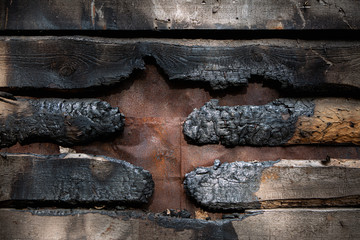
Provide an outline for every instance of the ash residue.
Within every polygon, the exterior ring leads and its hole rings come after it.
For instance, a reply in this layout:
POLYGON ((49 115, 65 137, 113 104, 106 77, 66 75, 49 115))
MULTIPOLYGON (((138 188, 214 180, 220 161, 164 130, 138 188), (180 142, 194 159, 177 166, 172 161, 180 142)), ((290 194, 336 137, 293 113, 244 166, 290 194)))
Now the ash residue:
POLYGON ((124 116, 120 113, 118 108, 112 108, 109 103, 94 99, 87 100, 79 99, 66 100, 64 99, 42 99, 36 100, 24 99, 20 99, 13 104, 19 105, 18 110, 14 111, 4 118, 0 118, 0 147, 8 147, 18 142, 22 144, 35 142, 50 141, 65 146, 71 146, 75 144, 81 144, 89 142, 101 137, 104 138, 122 130, 124 125, 124 116), (21 106, 27 107, 21 110, 21 106))
POLYGON ((315 105, 310 99, 284 99, 276 100, 268 104, 260 106, 218 106, 218 100, 212 100, 199 109, 195 109, 188 117, 184 124, 183 132, 190 143, 201 144, 221 143, 226 146, 247 145, 251 145, 264 146, 262 145, 274 146, 286 143, 294 134, 298 116, 304 115, 311 116, 313 115, 315 105))
POLYGON ((191 198, 195 199, 198 203, 207 208, 221 210, 229 210, 233 209, 240 210, 247 208, 257 208, 260 206, 257 198, 255 195, 259 188, 262 171, 266 168, 270 167, 277 162, 275 161, 259 162, 237 162, 220 164, 220 160, 215 160, 214 166, 208 167, 200 167, 185 175, 184 187, 187 193, 191 198))

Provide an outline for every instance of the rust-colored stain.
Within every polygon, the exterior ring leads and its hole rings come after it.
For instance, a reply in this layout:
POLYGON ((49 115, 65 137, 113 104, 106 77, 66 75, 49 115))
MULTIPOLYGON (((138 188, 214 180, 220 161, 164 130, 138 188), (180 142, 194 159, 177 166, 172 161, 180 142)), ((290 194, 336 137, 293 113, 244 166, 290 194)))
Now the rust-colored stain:
POLYGON ((261 183, 263 183, 267 181, 276 180, 280 177, 279 176, 276 172, 269 170, 271 171, 267 171, 266 169, 262 172, 261 179, 261 183))
MULTIPOLYGON (((199 108, 212 98, 220 99, 220 105, 260 105, 265 104, 279 97, 279 93, 274 89, 263 87, 261 83, 252 83, 246 88, 233 88, 226 91, 213 92, 190 83, 171 82, 164 77, 154 65, 147 65, 145 70, 136 74, 130 79, 108 91, 97 93, 95 97, 99 97, 103 100, 108 101, 113 107, 117 106, 126 117, 124 132, 117 137, 95 142, 82 146, 72 147, 78 152, 112 157, 124 160, 149 170, 153 176, 155 187, 154 194, 148 206, 149 211, 161 212, 167 209, 187 209, 195 215, 195 211, 200 211, 186 195, 183 186, 184 175, 199 166, 211 166, 216 158, 223 162, 288 159, 325 159, 328 154, 332 158, 359 159, 360 155, 359 147, 353 146, 322 146, 310 145, 306 146, 262 147, 239 146, 232 148, 227 148, 221 145, 207 145, 201 146, 191 145, 186 142, 182 133, 182 123, 194 108, 199 108)), ((56 154, 60 151, 57 145, 48 143, 38 143, 22 146, 18 145, 1 150, 5 152, 17 152, 47 154, 56 154)), ((212 212, 207 214, 213 219, 212 212)), ((94 97, 90 95, 86 97, 94 97)))

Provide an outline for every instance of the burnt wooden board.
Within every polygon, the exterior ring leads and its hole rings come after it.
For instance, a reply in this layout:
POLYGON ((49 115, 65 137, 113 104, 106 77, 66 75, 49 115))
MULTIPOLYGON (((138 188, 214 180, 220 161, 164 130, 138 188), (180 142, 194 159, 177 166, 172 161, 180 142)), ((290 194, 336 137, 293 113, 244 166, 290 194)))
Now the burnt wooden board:
POLYGON ((115 84, 127 79, 135 69, 145 69, 144 57, 153 57, 170 80, 185 81, 195 81, 209 85, 214 89, 223 89, 235 86, 245 86, 253 76, 260 76, 264 78, 264 83, 276 83, 280 88, 321 92, 342 90, 344 95, 347 91, 359 92, 360 83, 358 79, 360 75, 359 64, 360 60, 360 43, 356 41, 302 41, 273 39, 263 40, 185 40, 163 39, 110 39, 82 37, 0 37, 0 89, 23 88, 72 89, 80 89, 115 84))
POLYGON ((71 204, 90 203, 103 205, 112 204, 118 204, 122 205, 131 204, 139 204, 146 203, 152 194, 154 186, 151 174, 142 168, 121 160, 100 156, 96 156, 81 154, 43 155, 21 154, 10 154, 2 153, 0 156, 0 202, 15 202, 27 203, 36 202, 39 204, 46 204, 46 201, 50 202, 71 204))
POLYGON ((45 142, 43 141, 53 142, 64 146, 68 146, 87 143, 94 140, 111 136, 121 131, 124 125, 124 116, 120 113, 118 108, 111 107, 109 103, 95 99, 59 99, 55 98, 51 99, 29 99, 21 98, 15 99, 4 98, 0 97, 0 148, 8 147, 17 143, 25 144, 35 142, 45 142))
POLYGON ((359 130, 360 118, 360 102, 357 100, 337 98, 319 99, 301 99, 281 98, 262 106, 219 106, 217 100, 211 100, 199 109, 195 109, 188 117, 183 126, 183 131, 188 142, 196 144, 213 144, 220 143, 226 146, 246 145, 263 146, 272 146, 296 144, 360 144, 360 134, 359 130))
POLYGON ((200 167, 191 172, 186 175, 184 185, 188 195, 201 205, 207 208, 219 210, 259 208, 290 207, 356 206, 360 205, 360 160, 324 159, 324 161, 316 160, 285 160, 258 162, 242 162, 225 163, 221 164, 217 159, 212 167, 200 167))
POLYGON ((345 209, 291 209, 252 211, 240 215, 240 219, 229 219, 213 221, 194 219, 174 218, 136 212, 83 210, 26 210, 0 209, 0 238, 5 239, 121 239, 194 239, 205 240, 210 239, 221 240, 226 239, 230 240, 237 239, 344 239, 358 239, 360 235, 359 229, 360 219, 360 210, 351 208, 345 209))
POLYGON ((179 30, 194 29, 276 29, 358 29, 360 25, 360 6, 356 0, 323 0, 319 1, 311 0, 307 1, 293 0, 273 0, 265 2, 261 0, 248 1, 234 0, 175 0, 169 1, 151 0, 129 0, 121 1, 109 0, 85 1, 55 0, 50 2, 45 0, 26 0, 20 1, 4 0, 0 5, 0 29, 5 30, 111 30, 166 30, 175 29, 179 30))

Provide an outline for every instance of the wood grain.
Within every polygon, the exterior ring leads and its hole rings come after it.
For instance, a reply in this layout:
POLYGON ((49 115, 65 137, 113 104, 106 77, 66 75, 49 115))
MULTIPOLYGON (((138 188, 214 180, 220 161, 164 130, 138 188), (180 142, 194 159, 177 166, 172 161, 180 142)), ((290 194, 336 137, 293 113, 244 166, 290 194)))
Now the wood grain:
POLYGON ((356 0, 303 1, 297 0, 273 0, 264 2, 260 0, 251 1, 227 0, 176 0, 168 1, 132 0, 118 1, 112 0, 84 1, 56 0, 49 2, 45 0, 26 0, 20 1, 4 0, 0 6, 0 29, 5 30, 172 30, 201 29, 259 29, 263 30, 273 29, 277 30, 288 29, 358 29, 360 25, 359 17, 360 7, 356 0))
POLYGON ((153 214, 146 214, 137 212, 82 210, 24 210, 0 209, 0 237, 5 240, 10 239, 88 239, 169 239, 197 239, 201 240, 212 239, 218 240, 229 239, 300 239, 358 239, 360 235, 358 228, 360 221, 360 210, 351 208, 341 209, 292 209, 249 211, 244 214, 239 214, 240 219, 231 219, 211 221, 165 217, 153 214))
POLYGON ((82 154, 42 155, 22 154, 7 154, 1 153, 0 158, 0 201, 16 204, 16 202, 27 204, 34 202, 41 205, 50 202, 60 204, 79 204, 118 205, 142 204, 147 202, 153 191, 154 185, 151 174, 147 171, 141 168, 124 161, 107 157, 82 154))
POLYGON ((321 99, 315 100, 315 106, 314 113, 311 117, 305 116, 300 116, 296 124, 296 130, 292 138, 288 142, 288 144, 301 144, 324 143, 333 143, 338 144, 351 143, 360 145, 360 102, 356 100, 346 99, 340 99, 330 98, 328 99, 321 99))
POLYGON ((356 225, 360 224, 359 209, 328 209, 282 209, 259 211, 246 211, 250 214, 258 214, 247 218, 242 221, 236 221, 232 223, 239 239, 247 239, 255 237, 259 239, 269 239, 273 238, 280 239, 356 239, 360 237, 360 233, 356 225))
POLYGON ((215 161, 214 166, 210 167, 199 167, 194 171, 186 174, 184 185, 189 195, 204 207, 219 210, 258 208, 299 207, 350 206, 356 206, 360 205, 360 162, 359 160, 328 159, 328 161, 324 160, 283 160, 267 162, 245 162, 223 163, 221 166, 219 161, 215 161))
POLYGON ((229 40, 225 41, 215 40, 138 39, 109 39, 85 37, 0 37, 0 88, 10 90, 15 88, 80 89, 116 84, 128 78, 135 69, 145 69, 144 57, 152 57, 171 81, 191 81, 203 83, 204 88, 209 85, 214 89, 223 89, 236 86, 246 86, 254 76, 261 76, 264 82, 286 89, 309 92, 326 92, 330 91, 344 94, 358 92, 360 85, 359 81, 360 43, 353 41, 301 41, 272 39, 262 40, 229 40))
POLYGON ((22 144, 26 144, 34 142, 45 142, 43 141, 53 142, 65 146, 70 146, 78 144, 84 144, 99 139, 112 136, 122 131, 124 124, 124 116, 120 113, 118 108, 111 107, 109 103, 95 99, 59 99, 55 98, 47 99, 34 99, 18 98, 15 100, 0 97, 0 148, 12 146, 18 142, 22 144))

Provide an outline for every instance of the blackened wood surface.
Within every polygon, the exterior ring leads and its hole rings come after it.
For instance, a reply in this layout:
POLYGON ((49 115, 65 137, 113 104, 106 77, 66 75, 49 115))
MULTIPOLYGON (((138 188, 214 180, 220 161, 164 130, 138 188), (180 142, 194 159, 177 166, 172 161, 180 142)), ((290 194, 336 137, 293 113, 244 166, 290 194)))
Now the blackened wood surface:
POLYGON ((89 239, 169 239, 173 240, 182 239, 216 240, 253 239, 278 239, 282 240, 289 239, 356 239, 360 238, 359 226, 360 222, 360 210, 351 208, 343 209, 291 209, 250 211, 244 214, 238 214, 239 219, 229 219, 214 221, 208 221, 196 219, 186 219, 166 217, 136 212, 83 210, 24 210, 0 209, 0 237, 5 240, 10 239, 89 239))
POLYGON ((3 0, 0 6, 0 29, 21 30, 62 30, 66 29, 77 30, 90 30, 94 29, 101 30, 134 30, 207 29, 331 29, 357 29, 360 25, 360 6, 356 0, 331 0, 323 1, 277 0, 265 1, 259 0, 251 1, 229 0, 173 0, 169 1, 131 0, 120 1, 110 0, 73 1, 67 0, 56 0, 51 2, 44 0, 25 0, 21 1, 3 0))
POLYGON ((25 203, 35 201, 39 204, 46 204, 47 201, 70 204, 87 203, 100 204, 137 204, 146 203, 152 194, 154 185, 151 174, 142 168, 121 160, 99 156, 95 156, 82 154, 42 155, 20 154, 10 154, 2 153, 0 157, 0 201, 20 201, 25 203))
POLYGON ((0 148, 12 146, 18 142, 22 144, 37 142, 54 142, 61 145, 68 146, 87 143, 94 140, 104 138, 118 133, 123 129, 124 123, 124 116, 120 113, 118 108, 111 107, 109 103, 95 99, 59 99, 55 98, 51 99, 31 99, 19 98, 15 100, 0 97, 0 148))
POLYGON ((199 109, 195 109, 188 117, 184 124, 183 132, 188 141, 194 144, 213 144, 220 143, 226 146, 248 145, 263 146, 273 146, 295 144, 360 144, 359 123, 360 125, 360 101, 340 98, 316 99, 300 99, 282 98, 261 106, 219 106, 217 100, 212 100, 199 109))
POLYGON ((241 162, 225 163, 221 164, 217 159, 212 167, 200 167, 186 175, 184 185, 189 195, 204 207, 218 210, 219 211, 233 209, 239 210, 243 209, 254 208, 295 207, 354 206, 360 206, 360 160, 329 159, 327 160, 286 160, 259 162, 241 162))
POLYGON ((321 92, 341 90, 345 94, 348 90, 359 91, 360 84, 358 80, 360 73, 358 66, 360 61, 360 43, 351 41, 347 42, 337 41, 301 41, 272 39, 268 40, 238 40, 234 41, 204 40, 139 39, 108 39, 84 37, 1 37, 0 42, 0 88, 4 89, 13 88, 34 88, 73 89, 94 87, 118 83, 129 77, 135 69, 144 69, 145 65, 143 57, 152 56, 170 80, 187 81, 195 81, 209 85, 214 89, 223 89, 229 87, 247 85, 252 76, 262 76, 265 83, 275 83, 282 88, 321 92))
MULTIPOLYGON (((155 65, 146 65, 146 69, 123 83, 118 87, 102 93, 101 100, 109 102, 113 107, 118 107, 126 117, 124 130, 123 134, 118 134, 113 138, 108 138, 82 145, 74 146, 74 150, 95 155, 103 155, 127 161, 150 171, 155 183, 155 189, 153 197, 147 208, 154 212, 163 212, 166 208, 179 209, 187 209, 193 213, 197 210, 193 202, 188 199, 183 188, 184 175, 200 166, 211 166, 216 158, 222 162, 245 161, 251 161, 255 160, 264 161, 283 159, 325 159, 328 154, 332 158, 342 158, 360 159, 360 147, 355 145, 339 146, 317 145, 294 145, 283 147, 257 147, 247 146, 228 148, 221 145, 206 145, 200 146, 187 144, 182 133, 182 124, 194 108, 199 108, 211 99, 218 98, 220 105, 262 105, 279 98, 279 93, 274 89, 263 87, 261 83, 250 83, 247 88, 232 88, 225 92, 217 93, 204 89, 191 83, 168 82, 155 65)), ((59 154, 59 148, 57 144, 43 143, 34 143, 27 145, 17 144, 11 147, 1 149, 2 152, 49 154, 59 154)))

